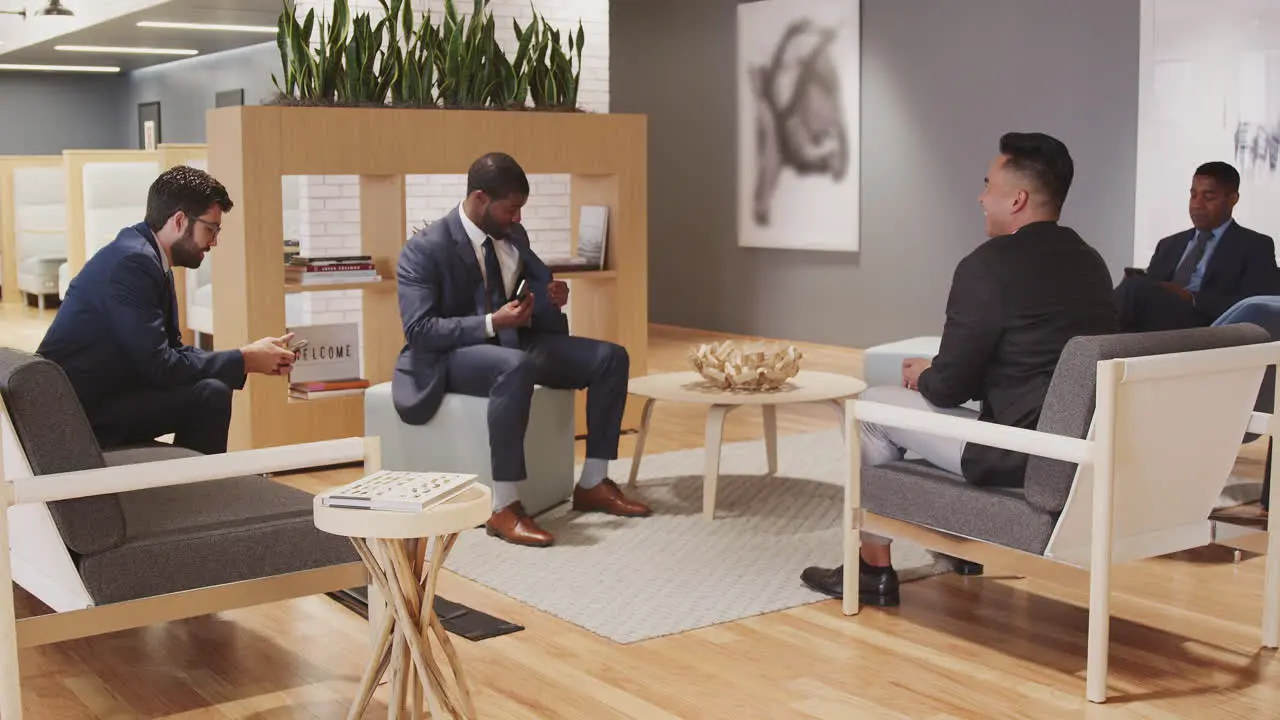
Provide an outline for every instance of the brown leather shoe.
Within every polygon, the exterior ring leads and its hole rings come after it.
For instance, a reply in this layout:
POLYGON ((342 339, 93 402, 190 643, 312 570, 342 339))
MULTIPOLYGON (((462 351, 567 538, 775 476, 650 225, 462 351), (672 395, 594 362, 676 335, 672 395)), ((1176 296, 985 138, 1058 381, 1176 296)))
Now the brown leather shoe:
POLYGON ((498 537, 513 544, 540 547, 552 545, 554 540, 552 535, 538 526, 526 512, 520 501, 516 501, 497 512, 493 513, 485 526, 488 535, 498 537))
POLYGON ((616 484, 608 477, 588 491, 575 484, 572 508, 576 511, 589 512, 596 511, 624 517, 642 517, 651 515, 652 511, 649 507, 639 502, 627 499, 616 484))

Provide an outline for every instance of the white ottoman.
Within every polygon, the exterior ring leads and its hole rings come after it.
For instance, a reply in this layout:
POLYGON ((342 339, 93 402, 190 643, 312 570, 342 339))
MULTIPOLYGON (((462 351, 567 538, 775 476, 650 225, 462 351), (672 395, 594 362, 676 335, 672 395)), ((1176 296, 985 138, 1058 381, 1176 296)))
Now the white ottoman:
MULTIPOLYGON (((370 387, 365 394, 365 435, 381 437, 382 464, 384 469, 470 473, 492 489, 493 485, 487 422, 488 399, 452 393, 446 395, 437 414, 425 425, 408 425, 400 419, 392 403, 391 382, 370 387)), ((574 486, 574 392, 537 386, 534 391, 528 427, 524 441, 528 478, 520 486, 521 500, 529 514, 537 514, 570 499, 574 486)))
POLYGON ((66 261, 66 257, 50 256, 40 256, 26 259, 19 264, 18 279, 19 290, 24 293, 37 296, 38 304, 42 311, 45 307, 45 295, 57 295, 59 291, 59 266, 66 261))
POLYGON ((864 354, 863 378, 869 387, 884 386, 899 386, 902 382, 902 362, 909 358, 919 358, 932 359, 939 350, 941 337, 933 336, 922 336, 892 342, 867 349, 864 354))

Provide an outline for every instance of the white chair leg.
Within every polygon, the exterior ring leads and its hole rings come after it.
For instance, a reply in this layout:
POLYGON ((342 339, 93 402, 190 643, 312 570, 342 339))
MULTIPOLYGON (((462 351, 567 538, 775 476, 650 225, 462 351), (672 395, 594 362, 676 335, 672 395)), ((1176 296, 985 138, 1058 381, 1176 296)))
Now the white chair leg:
POLYGON ((1115 396, 1119 381, 1117 361, 1102 361, 1098 366, 1095 419, 1095 456, 1093 470, 1093 511, 1091 521, 1090 589, 1086 678, 1086 697, 1090 702, 1101 703, 1106 702, 1109 657, 1110 603, 1110 584, 1112 564, 1114 482, 1114 436, 1116 420, 1115 396))
POLYGON ((773 405, 763 405, 762 409, 764 436, 768 473, 770 476, 776 475, 778 466, 777 429, 777 407, 773 405))
MULTIPOLYGON (((1273 517, 1268 516, 1268 545, 1265 563, 1262 630, 1262 646, 1266 648, 1280 648, 1280 532, 1273 517)), ((1280 499, 1280 484, 1274 481, 1280 477, 1280 461, 1273 456, 1271 466, 1272 483, 1269 490, 1269 504, 1270 512, 1274 512, 1280 499)), ((1280 394, 1280 386, 1276 390, 1280 394)))
POLYGON ((13 585, 9 539, 8 509, 11 487, 5 482, 0 490, 0 538, 4 538, 4 544, 0 551, 0 625, 5 629, 0 634, 0 717, 4 720, 21 720, 23 713, 17 639, 16 614, 12 589, 13 585))
POLYGON ((860 442, 853 401, 840 404, 841 423, 845 438, 848 473, 845 484, 843 515, 842 523, 844 547, 842 602, 842 612, 847 616, 857 614, 860 608, 859 597, 861 524, 860 497, 861 466, 860 453, 860 442))
POLYGON ((724 423, 728 412, 735 406, 713 405, 709 408, 706 423, 706 454, 703 490, 703 514, 705 520, 713 520, 714 516, 724 423))
POLYGON ((629 488, 635 488, 639 469, 649 431, 655 400, 647 397, 642 409, 641 421, 627 484, 629 488))

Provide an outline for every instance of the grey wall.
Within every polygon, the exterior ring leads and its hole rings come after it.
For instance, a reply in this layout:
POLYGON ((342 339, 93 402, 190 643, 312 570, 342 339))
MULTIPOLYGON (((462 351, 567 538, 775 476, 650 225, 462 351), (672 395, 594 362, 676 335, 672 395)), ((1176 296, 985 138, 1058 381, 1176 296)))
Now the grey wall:
POLYGON ((0 154, 59 154, 65 149, 81 148, 110 149, 123 147, 123 122, 119 111, 121 100, 127 88, 127 80, 123 77, 96 75, 60 75, 51 73, 14 74, 6 72, 0 79, 0 154))
POLYGON ((1104 254, 1117 277, 1132 257, 1138 92, 1139 0, 862 0, 861 253, 853 254, 739 248, 736 243, 735 0, 613 0, 611 7, 611 110, 649 115, 650 313, 651 321, 707 329, 860 347, 917 334, 940 333, 951 275, 958 260, 986 239, 977 198, 1000 134, 1012 130, 1048 131, 1068 144, 1076 162, 1076 180, 1063 218, 1104 254))
POLYGON ((243 88, 247 106, 259 104, 275 95, 271 74, 280 71, 280 58, 274 41, 204 57, 197 57, 138 70, 130 74, 126 105, 122 110, 132 147, 137 145, 137 106, 141 103, 160 101, 161 107, 162 141, 178 143, 202 143, 206 141, 205 128, 207 110, 213 108, 215 94, 220 91, 243 88))

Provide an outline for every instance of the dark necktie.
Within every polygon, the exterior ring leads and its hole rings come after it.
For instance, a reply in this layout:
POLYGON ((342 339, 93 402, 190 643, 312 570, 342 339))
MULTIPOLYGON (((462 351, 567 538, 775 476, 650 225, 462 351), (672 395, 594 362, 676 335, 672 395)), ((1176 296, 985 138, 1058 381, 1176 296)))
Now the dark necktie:
POLYGON ((1205 255, 1208 243, 1212 236, 1212 232, 1202 230, 1196 236, 1192 249, 1177 267, 1172 280, 1173 284, 1186 289, 1189 285, 1195 270, 1205 255))
MULTIPOLYGON (((506 291, 501 269, 492 238, 486 237, 482 245, 484 251, 486 292, 490 312, 495 312, 507 303, 506 291)), ((507 347, 519 347, 518 334, 513 328, 506 329, 494 329, 501 344, 507 347)))

